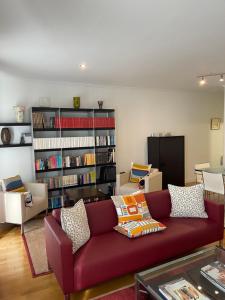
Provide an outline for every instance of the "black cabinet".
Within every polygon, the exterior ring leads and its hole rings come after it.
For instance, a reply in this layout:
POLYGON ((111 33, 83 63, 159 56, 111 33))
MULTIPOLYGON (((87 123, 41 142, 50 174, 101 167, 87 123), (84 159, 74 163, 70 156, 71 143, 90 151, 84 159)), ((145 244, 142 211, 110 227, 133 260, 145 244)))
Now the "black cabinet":
POLYGON ((185 174, 184 151, 184 136, 166 136, 164 137, 148 137, 148 163, 151 164, 153 168, 158 168, 163 174, 163 189, 167 189, 167 184, 172 184, 180 186, 184 186, 185 182, 185 174))

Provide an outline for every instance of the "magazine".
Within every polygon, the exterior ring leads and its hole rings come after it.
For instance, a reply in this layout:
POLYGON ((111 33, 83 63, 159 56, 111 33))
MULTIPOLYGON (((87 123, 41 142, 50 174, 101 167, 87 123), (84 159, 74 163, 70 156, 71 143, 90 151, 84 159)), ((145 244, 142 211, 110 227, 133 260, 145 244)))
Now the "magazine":
POLYGON ((174 280, 159 286, 159 290, 164 297, 168 300, 210 300, 210 298, 204 295, 189 282, 183 278, 179 278, 179 279, 174 280))
POLYGON ((218 261, 216 261, 212 263, 201 268, 201 274, 216 286, 220 289, 225 292, 225 265, 222 263, 218 261))

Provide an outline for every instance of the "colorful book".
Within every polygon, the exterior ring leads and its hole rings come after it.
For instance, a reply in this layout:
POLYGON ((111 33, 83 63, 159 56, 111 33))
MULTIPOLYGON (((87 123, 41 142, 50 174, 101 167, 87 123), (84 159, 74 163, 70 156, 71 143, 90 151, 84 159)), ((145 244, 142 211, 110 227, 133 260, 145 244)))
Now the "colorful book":
POLYGON ((177 279, 169 282, 159 286, 159 290, 162 295, 168 300, 210 300, 210 298, 205 295, 196 288, 189 282, 185 279, 183 278, 179 278, 177 279))

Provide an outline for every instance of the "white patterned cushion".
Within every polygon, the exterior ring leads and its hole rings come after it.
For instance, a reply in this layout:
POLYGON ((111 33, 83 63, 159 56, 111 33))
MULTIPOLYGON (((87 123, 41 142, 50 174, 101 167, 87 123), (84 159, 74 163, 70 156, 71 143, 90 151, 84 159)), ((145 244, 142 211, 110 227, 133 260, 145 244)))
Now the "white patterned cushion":
POLYGON ((204 198, 204 188, 202 184, 200 184, 188 187, 180 187, 168 184, 168 187, 171 198, 172 207, 170 216, 173 217, 189 217, 208 218, 208 216, 206 212, 205 213, 204 198))
POLYGON ((90 232, 86 211, 85 206, 83 202, 83 199, 81 199, 71 208, 62 208, 61 211, 61 220, 62 228, 66 233, 68 237, 72 240, 73 250, 73 254, 90 239, 90 232))

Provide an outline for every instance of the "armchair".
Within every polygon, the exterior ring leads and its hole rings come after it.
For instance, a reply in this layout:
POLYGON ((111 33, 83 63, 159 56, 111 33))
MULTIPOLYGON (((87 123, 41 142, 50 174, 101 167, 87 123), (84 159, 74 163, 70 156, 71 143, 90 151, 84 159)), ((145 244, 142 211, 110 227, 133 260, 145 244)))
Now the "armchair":
POLYGON ((48 205, 48 194, 47 185, 43 183, 24 183, 25 189, 30 191, 32 195, 32 199, 33 205, 30 207, 25 206, 25 194, 20 192, 0 192, 0 206, 2 210, 0 221, 7 223, 17 224, 21 225, 21 233, 23 233, 23 224, 41 212, 45 210, 47 211, 48 205))
POLYGON ((139 190, 138 185, 139 184, 135 183, 129 182, 130 172, 123 172, 119 174, 117 174, 116 181, 116 194, 118 195, 122 195, 135 193, 139 191, 143 191, 145 193, 151 192, 158 191, 162 190, 162 172, 159 172, 158 169, 151 169, 151 172, 149 176, 145 176, 144 178, 145 182, 145 186, 143 190, 139 190))

